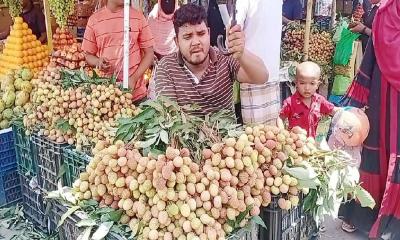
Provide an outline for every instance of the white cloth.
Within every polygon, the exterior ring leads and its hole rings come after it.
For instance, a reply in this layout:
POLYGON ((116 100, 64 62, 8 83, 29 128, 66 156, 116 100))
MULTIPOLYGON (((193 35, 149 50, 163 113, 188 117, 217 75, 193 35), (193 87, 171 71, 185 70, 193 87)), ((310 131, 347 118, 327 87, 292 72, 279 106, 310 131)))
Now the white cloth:
POLYGON ((280 58, 281 41, 282 21, 282 8, 283 0, 237 0, 236 6, 237 12, 237 23, 243 27, 246 37, 245 48, 262 59, 266 66, 269 72, 269 83, 274 82, 279 80, 280 58))

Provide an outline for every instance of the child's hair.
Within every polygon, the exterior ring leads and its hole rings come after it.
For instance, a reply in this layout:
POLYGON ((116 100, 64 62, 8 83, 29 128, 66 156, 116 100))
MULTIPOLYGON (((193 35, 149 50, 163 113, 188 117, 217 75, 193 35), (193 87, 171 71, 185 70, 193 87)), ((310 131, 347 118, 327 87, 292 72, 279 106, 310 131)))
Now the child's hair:
POLYGON ((318 79, 320 79, 321 74, 321 70, 318 64, 315 63, 310 61, 306 61, 298 65, 296 69, 296 78, 300 75, 306 77, 314 77, 318 79))

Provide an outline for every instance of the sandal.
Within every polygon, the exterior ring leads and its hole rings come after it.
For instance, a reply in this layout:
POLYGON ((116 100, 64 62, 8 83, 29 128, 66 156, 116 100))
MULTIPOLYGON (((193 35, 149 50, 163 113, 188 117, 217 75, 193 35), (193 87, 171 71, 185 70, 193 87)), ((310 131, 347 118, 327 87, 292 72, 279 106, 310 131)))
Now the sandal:
POLYGON ((354 226, 347 223, 343 221, 342 224, 341 229, 342 227, 342 230, 348 233, 352 233, 356 231, 357 230, 354 226))

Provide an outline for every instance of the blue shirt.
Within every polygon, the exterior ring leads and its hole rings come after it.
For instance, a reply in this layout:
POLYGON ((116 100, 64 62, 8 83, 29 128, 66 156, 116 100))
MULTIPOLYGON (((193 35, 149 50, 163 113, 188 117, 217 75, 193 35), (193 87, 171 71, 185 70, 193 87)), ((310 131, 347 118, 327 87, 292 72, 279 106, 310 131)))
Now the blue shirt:
POLYGON ((290 20, 298 20, 302 19, 302 11, 303 13, 302 5, 300 1, 301 0, 284 0, 283 5, 282 12, 283 10, 283 16, 289 19, 290 20))

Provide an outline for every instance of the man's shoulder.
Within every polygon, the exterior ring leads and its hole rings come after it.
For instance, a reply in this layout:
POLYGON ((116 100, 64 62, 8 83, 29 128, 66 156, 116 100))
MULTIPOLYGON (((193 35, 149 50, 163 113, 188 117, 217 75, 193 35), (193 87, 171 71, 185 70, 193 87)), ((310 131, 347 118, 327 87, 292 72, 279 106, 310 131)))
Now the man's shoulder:
POLYGON ((161 66, 170 68, 171 67, 176 67, 178 65, 178 61, 177 52, 173 52, 175 53, 172 53, 163 57, 159 62, 158 65, 161 66))

